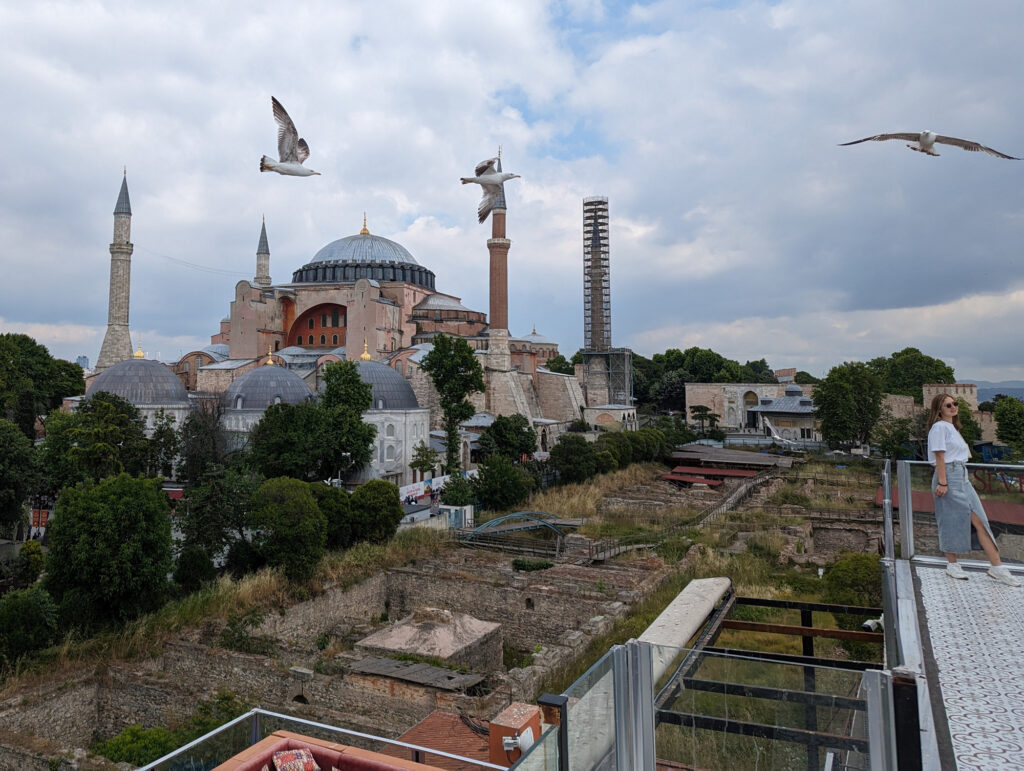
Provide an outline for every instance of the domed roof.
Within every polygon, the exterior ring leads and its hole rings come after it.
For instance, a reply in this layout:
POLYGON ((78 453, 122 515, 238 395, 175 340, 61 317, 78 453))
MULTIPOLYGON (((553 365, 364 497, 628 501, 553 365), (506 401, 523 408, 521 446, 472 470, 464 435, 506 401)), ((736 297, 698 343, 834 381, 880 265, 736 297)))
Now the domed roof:
MULTIPOLYGON (((394 369, 380 362, 359 360, 355 362, 361 380, 372 387, 373 399, 370 410, 402 410, 419 409, 419 405, 410 383, 394 369)), ((321 394, 326 386, 322 380, 318 390, 321 394)))
POLYGON ((139 358, 131 358, 119 362, 103 370, 89 385, 86 396, 90 396, 99 391, 104 391, 125 399, 135 405, 174 405, 188 404, 189 398, 186 389, 171 369, 159 361, 139 358))
POLYGON ((312 394, 305 381, 297 374, 281 366, 271 365, 263 365, 248 371, 234 381, 223 394, 222 401, 226 409, 264 409, 276 403, 298 404, 311 398, 312 394))
POLYGON ((399 244, 386 238, 368 233, 361 233, 333 241, 322 248, 313 256, 312 263, 325 262, 369 263, 396 262, 414 265, 418 264, 409 251, 399 244))

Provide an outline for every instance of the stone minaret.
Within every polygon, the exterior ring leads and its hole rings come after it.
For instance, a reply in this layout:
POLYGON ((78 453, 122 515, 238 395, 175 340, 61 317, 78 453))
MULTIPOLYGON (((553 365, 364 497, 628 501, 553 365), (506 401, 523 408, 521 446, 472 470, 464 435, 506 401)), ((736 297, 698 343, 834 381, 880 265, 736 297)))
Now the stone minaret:
MULTIPOLYGON (((511 242, 506 236, 506 207, 503 185, 500 198, 492 210, 491 216, 492 226, 492 236, 487 242, 490 258, 490 290, 488 368, 495 370, 507 371, 511 369, 510 355, 508 344, 508 273, 507 260, 511 242)), ((495 169, 501 172, 500 150, 495 169)))
POLYGON ((118 362, 132 357, 129 323, 130 272, 133 246, 130 241, 131 219, 132 215, 125 173, 114 212, 113 240, 109 248, 111 258, 108 303, 108 325, 95 368, 98 372, 118 362))
POLYGON ((257 259, 257 267, 254 282, 256 286, 263 288, 270 287, 272 282, 269 273, 270 254, 264 218, 262 226, 256 255, 257 259))

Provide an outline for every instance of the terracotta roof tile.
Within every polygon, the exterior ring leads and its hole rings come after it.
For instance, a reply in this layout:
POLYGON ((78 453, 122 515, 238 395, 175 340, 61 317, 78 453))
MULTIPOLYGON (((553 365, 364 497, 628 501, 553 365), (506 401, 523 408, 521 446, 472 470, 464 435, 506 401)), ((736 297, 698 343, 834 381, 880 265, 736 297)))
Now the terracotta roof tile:
MULTIPOLYGON (((398 738, 398 741, 414 744, 462 756, 472 760, 488 762, 489 758, 488 736, 475 733, 458 714, 436 710, 432 714, 398 738)), ((452 771, 479 771, 479 766, 427 753, 422 757, 415 760, 452 771)), ((402 747, 389 746, 381 752, 390 756, 412 759, 413 751, 402 747)), ((474 723, 483 727, 489 727, 487 721, 473 719, 474 723)))

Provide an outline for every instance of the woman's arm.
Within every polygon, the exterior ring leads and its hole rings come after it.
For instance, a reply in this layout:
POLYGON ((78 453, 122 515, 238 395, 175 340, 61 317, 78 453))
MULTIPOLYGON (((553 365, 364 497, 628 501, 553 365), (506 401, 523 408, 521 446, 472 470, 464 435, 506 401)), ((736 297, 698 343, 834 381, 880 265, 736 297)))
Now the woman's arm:
POLYGON ((945 451, 934 450, 933 453, 935 457, 935 464, 937 479, 937 486, 935 492, 936 496, 941 497, 945 495, 948 490, 946 479, 946 466, 944 458, 945 451))

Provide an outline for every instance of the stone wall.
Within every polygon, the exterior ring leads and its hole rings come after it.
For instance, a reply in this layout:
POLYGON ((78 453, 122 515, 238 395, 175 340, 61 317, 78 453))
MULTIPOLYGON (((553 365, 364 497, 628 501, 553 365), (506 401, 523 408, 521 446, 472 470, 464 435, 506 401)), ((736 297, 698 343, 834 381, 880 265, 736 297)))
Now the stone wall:
POLYGON ((92 741, 98 718, 98 708, 99 684, 91 677, 80 673, 69 678, 18 694, 0 703, 0 724, 6 731, 28 734, 64 744, 82 747, 88 746, 92 741))
POLYGON ((584 398, 578 381, 575 376, 541 371, 537 375, 537 386, 541 412, 543 417, 561 421, 571 421, 581 418, 584 404, 584 398))
POLYGON ((916 404, 912 396, 889 394, 884 394, 883 399, 883 411, 887 408, 892 414, 894 418, 912 418, 922 408, 916 404))
POLYGON ((268 635, 292 645, 312 648, 316 639, 320 634, 329 632, 340 624, 360 625, 375 622, 387 611, 388 587, 388 576, 384 573, 379 573, 349 588, 328 587, 324 593, 308 601, 291 606, 286 614, 269 613, 266 617, 256 634, 268 635))
POLYGON ((861 524, 846 522, 828 522, 814 521, 811 526, 811 537, 812 543, 808 545, 808 549, 818 556, 827 557, 830 561, 845 552, 866 553, 877 554, 882 531, 882 525, 869 523, 861 524))

